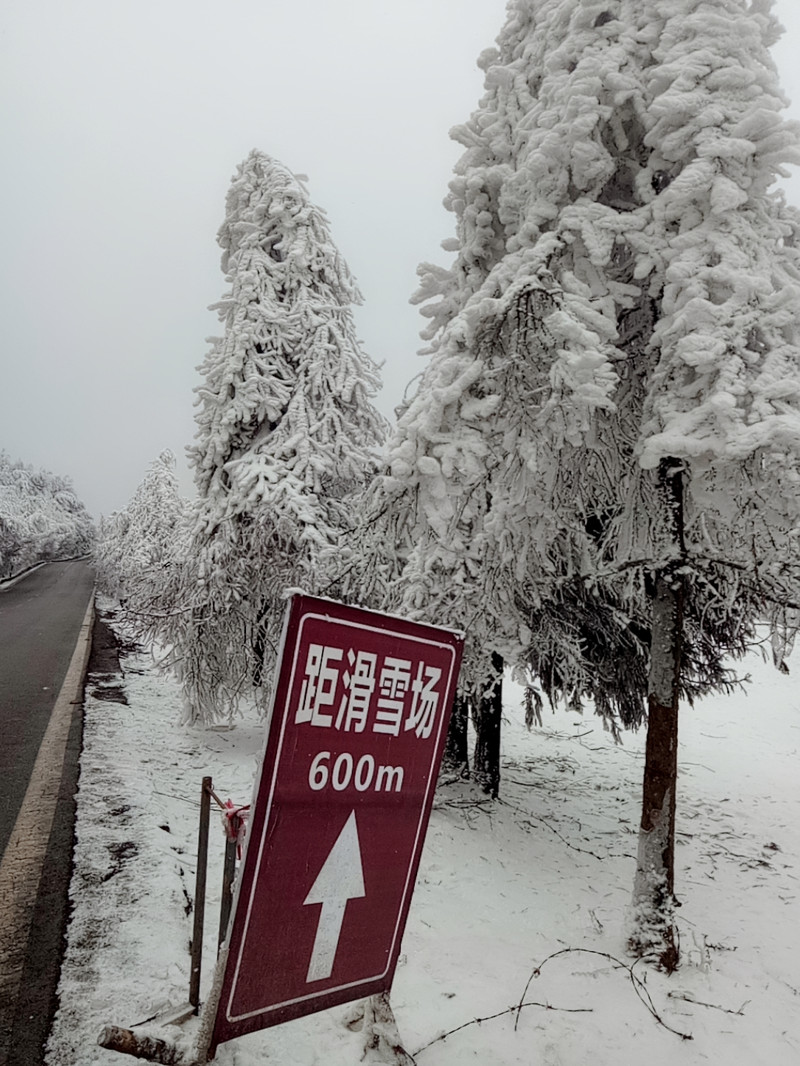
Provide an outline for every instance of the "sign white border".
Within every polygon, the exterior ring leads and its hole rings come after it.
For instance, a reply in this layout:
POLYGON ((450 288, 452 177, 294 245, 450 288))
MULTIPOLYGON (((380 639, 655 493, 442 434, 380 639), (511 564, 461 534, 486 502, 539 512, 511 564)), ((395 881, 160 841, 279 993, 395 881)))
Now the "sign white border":
MULTIPOLYGON (((362 977, 357 980, 313 992, 238 1015, 231 1014, 237 987, 248 930, 256 898, 256 893, 266 840, 266 833, 273 802, 296 675, 304 625, 310 620, 320 620, 355 629, 363 630, 445 650, 450 656, 450 666, 445 692, 450 695, 457 650, 450 643, 412 635, 406 632, 335 617, 315 609, 305 613, 300 617, 297 629, 290 677, 280 725, 280 735, 270 782, 269 795, 265 811, 257 861, 252 881, 246 916, 226 1010, 226 1018, 229 1023, 240 1022, 316 998, 322 998, 376 980, 383 979, 391 967, 406 901, 413 887, 410 883, 411 873, 420 845, 420 836, 423 831, 428 798, 436 783, 432 772, 445 716, 440 717, 435 743, 431 747, 431 764, 428 776, 428 784, 420 806, 419 818, 405 883, 398 910, 386 967, 381 973, 362 977)), ((254 791, 254 801, 260 790, 260 773, 254 791)), ((274 724, 274 714, 268 726, 267 743, 274 724)), ((253 842, 248 840, 246 847, 253 846, 253 842)), ((237 897, 234 913, 240 902, 237 897)))

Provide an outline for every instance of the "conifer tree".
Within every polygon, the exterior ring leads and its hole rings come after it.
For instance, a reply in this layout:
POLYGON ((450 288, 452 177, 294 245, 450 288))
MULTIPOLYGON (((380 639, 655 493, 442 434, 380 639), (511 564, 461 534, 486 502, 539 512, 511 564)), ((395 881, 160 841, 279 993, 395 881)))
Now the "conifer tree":
POLYGON ((173 453, 167 449, 162 452, 150 466, 126 508, 103 520, 93 553, 93 559, 99 587, 120 600, 134 631, 145 630, 152 603, 160 601, 163 587, 168 581, 168 571, 182 560, 188 504, 180 495, 173 453))
POLYGON ((678 701, 736 683, 724 657, 743 653, 758 620, 798 598, 800 395, 798 216, 774 185, 786 162, 798 162, 797 131, 779 115, 784 103, 767 49, 780 31, 765 0, 511 0, 497 46, 481 55, 487 89, 476 113, 452 134, 465 147, 445 201, 457 220, 451 268, 422 266, 418 299, 428 317, 429 363, 390 444, 387 473, 373 488, 369 580, 411 611, 469 628, 467 675, 479 690, 491 657, 502 656, 553 698, 591 698, 614 730, 649 719, 642 817, 630 942, 633 951, 656 956, 667 969, 678 963, 673 913, 678 701), (383 547, 389 540, 400 547, 401 574, 383 547))
POLYGON ((213 341, 201 369, 203 381, 197 389, 196 440, 188 452, 199 494, 180 588, 167 589, 165 599, 175 606, 163 635, 172 645, 192 717, 210 719, 231 713, 241 695, 261 695, 277 647, 283 615, 283 591, 292 586, 315 592, 326 590, 340 540, 352 523, 355 500, 377 467, 377 452, 385 436, 385 422, 371 403, 379 385, 378 369, 359 346, 351 309, 361 299, 355 282, 332 241, 325 213, 310 202, 304 181, 264 153, 254 150, 239 167, 227 196, 226 216, 217 236, 229 290, 217 307, 225 332, 213 341))

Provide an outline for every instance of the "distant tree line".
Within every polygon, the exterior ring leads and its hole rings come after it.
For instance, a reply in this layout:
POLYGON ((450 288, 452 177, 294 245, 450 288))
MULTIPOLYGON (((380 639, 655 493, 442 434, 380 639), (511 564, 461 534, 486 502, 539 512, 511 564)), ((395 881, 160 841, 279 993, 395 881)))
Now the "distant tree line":
POLYGON ((0 452, 0 579, 7 578, 22 571, 39 562, 85 555, 91 549, 94 538, 94 522, 78 497, 69 479, 10 459, 6 452, 0 452))

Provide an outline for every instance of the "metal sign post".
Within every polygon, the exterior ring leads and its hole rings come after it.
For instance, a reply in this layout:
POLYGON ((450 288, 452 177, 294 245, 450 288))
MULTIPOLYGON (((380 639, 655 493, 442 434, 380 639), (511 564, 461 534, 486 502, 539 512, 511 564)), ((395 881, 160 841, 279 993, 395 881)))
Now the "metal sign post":
POLYGON ((201 1060, 234 1037, 342 1003, 387 991, 391 986, 430 813, 461 657, 463 638, 449 631, 303 595, 292 598, 288 611, 262 766, 255 786, 245 852, 239 872, 227 940, 221 953, 214 993, 204 1012, 201 1060))

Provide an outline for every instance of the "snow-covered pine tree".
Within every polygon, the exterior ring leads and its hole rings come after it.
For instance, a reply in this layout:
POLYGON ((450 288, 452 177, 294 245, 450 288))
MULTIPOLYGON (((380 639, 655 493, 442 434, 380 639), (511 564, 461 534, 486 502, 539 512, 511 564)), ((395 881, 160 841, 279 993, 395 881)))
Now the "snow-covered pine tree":
POLYGON ((160 603, 164 586, 169 582, 168 572, 180 564, 184 555, 188 504, 180 495, 173 453, 167 449, 162 452, 150 466, 126 508, 103 520, 93 553, 93 559, 99 587, 119 599, 134 631, 148 634, 153 603, 160 603))
POLYGON ((163 635, 173 646, 191 717, 208 720, 231 713, 241 695, 254 693, 258 701, 276 651, 283 614, 283 591, 292 586, 319 593, 328 589, 338 543, 352 524, 356 499, 375 471, 387 426, 372 402, 379 385, 378 371, 356 338, 351 306, 361 301, 356 284, 332 240, 325 213, 311 203, 303 181, 270 156, 254 150, 239 167, 227 196, 226 216, 217 236, 229 290, 217 307, 225 334, 214 341, 200 369, 204 380, 197 390, 197 434, 189 453, 199 497, 181 588, 166 590, 167 605, 176 604, 163 635))
MULTIPOLYGON (((457 220, 451 268, 422 267, 419 299, 427 316, 430 362, 390 444, 388 475, 375 484, 373 506, 376 543, 394 536, 406 560, 400 580, 390 574, 388 586, 410 611, 470 627, 468 673, 479 687, 491 655, 529 671, 550 697, 591 698, 612 726, 636 724, 648 711, 648 742, 630 947, 676 965, 674 926, 674 833, 678 699, 735 683, 724 656, 742 652, 758 621, 775 605, 798 599, 800 396, 798 216, 774 185, 786 162, 798 162, 797 131, 779 115, 784 103, 767 49, 780 31, 765 0, 513 0, 496 47, 482 54, 487 92, 469 122, 452 133, 467 149, 455 169, 447 203, 457 220)), ((375 571, 384 557, 374 548, 375 571)))

